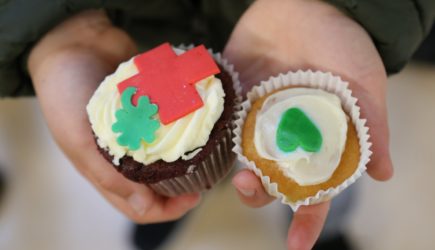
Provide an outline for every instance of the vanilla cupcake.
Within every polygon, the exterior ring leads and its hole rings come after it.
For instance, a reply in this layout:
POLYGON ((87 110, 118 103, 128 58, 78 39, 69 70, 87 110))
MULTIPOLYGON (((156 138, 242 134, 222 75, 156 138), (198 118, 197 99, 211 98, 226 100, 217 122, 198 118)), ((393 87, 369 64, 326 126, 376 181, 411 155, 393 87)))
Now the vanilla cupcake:
POLYGON ((282 202, 289 205, 295 210, 301 205, 315 204, 330 199, 352 183, 364 172, 371 153, 365 120, 360 119, 359 109, 356 105, 356 99, 351 94, 347 87, 347 83, 328 73, 298 71, 279 76, 263 82, 248 93, 248 99, 242 104, 243 110, 238 113, 234 151, 238 154, 238 158, 257 174, 261 179, 264 186, 270 195, 280 198, 282 202))
POLYGON ((210 188, 226 176, 232 167, 235 156, 231 149, 234 145, 231 141, 235 110, 239 107, 240 89, 238 78, 231 65, 218 54, 213 54, 202 46, 186 48, 173 48, 166 43, 122 63, 112 75, 107 76, 97 89, 87 105, 89 120, 100 152, 118 171, 131 180, 147 185, 163 196, 172 196, 203 191, 210 188))

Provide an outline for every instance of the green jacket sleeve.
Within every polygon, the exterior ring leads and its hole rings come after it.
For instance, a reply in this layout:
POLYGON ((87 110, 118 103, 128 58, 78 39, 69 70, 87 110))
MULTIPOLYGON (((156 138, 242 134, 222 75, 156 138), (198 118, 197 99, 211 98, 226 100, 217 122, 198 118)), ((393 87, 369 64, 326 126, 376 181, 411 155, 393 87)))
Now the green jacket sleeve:
POLYGON ((129 33, 143 49, 149 48, 164 41, 169 41, 174 44, 187 43, 200 43, 217 50, 221 50, 230 34, 235 23, 252 0, 237 1, 229 0, 131 0, 0 0, 0 97, 30 95, 34 92, 28 75, 26 71, 26 64, 27 56, 33 45, 49 30, 64 19, 77 12, 87 9, 105 8, 115 25, 119 26, 129 33))
MULTIPOLYGON (((211 34, 217 34, 225 39, 210 39, 220 43, 211 47, 221 48, 230 32, 233 25, 242 12, 249 4, 247 0, 235 8, 232 0, 211 1, 203 0, 202 18, 195 22, 189 23, 185 17, 194 14, 194 8, 188 8, 190 1, 136 0, 125 1, 111 0, 60 0, 56 1, 46 0, 0 0, 0 97, 9 96, 32 95, 34 91, 25 66, 28 54, 33 45, 51 28, 69 16, 84 9, 101 8, 120 10, 130 15, 125 18, 121 18, 122 23, 127 24, 139 19, 144 21, 138 23, 137 28, 133 30, 134 25, 119 25, 135 37, 151 37, 146 34, 154 35, 164 33, 158 40, 169 40, 178 43, 183 40, 191 41, 202 32, 191 32, 191 36, 186 36, 187 32, 205 20, 209 23, 209 29, 214 32, 203 32, 205 37, 211 34), (168 18, 185 20, 185 22, 167 20, 168 18), (153 27, 159 22, 159 33, 153 27), (176 40, 176 32, 180 33, 180 38, 176 40), (167 27, 167 32, 162 32, 162 27, 167 27), (174 23, 178 24, 175 28, 170 25, 174 23), (148 29, 145 24, 151 25, 148 29)), ((397 72, 404 66, 420 43, 429 31, 435 16, 435 0, 325 0, 344 10, 364 27, 368 30, 374 41, 389 73, 397 72)), ((207 30, 207 27, 201 27, 197 30, 207 30)))
POLYGON ((399 72, 404 67, 420 44, 430 31, 435 17, 435 0, 325 0, 333 4, 346 12, 366 29, 371 36, 381 56, 387 71, 390 74, 399 72))
POLYGON ((0 2, 0 97, 30 95, 34 94, 33 88, 29 77, 26 71, 26 58, 31 48, 41 36, 56 24, 60 22, 65 18, 81 9, 87 8, 98 7, 98 0, 83 1, 87 4, 79 5, 73 5, 70 1, 28 0, 4 0, 0 2))

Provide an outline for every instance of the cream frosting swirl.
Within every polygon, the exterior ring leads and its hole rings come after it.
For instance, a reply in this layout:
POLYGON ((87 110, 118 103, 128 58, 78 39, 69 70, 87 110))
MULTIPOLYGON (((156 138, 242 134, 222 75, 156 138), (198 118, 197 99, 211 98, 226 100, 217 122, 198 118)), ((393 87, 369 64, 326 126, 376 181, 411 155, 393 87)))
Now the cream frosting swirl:
POLYGON ((345 146, 347 130, 347 118, 341 107, 340 99, 336 96, 325 91, 317 89, 303 88, 289 88, 275 93, 269 96, 265 101, 257 114, 254 141, 256 149, 259 155, 264 158, 276 161, 284 175, 292 179, 302 186, 318 184, 328 180, 332 175, 339 163, 345 146), (323 140, 322 146, 318 152, 307 152, 299 147, 294 151, 289 153, 285 153, 279 149, 276 143, 276 134, 278 125, 284 112, 291 108, 298 108, 303 111, 316 126, 319 130, 322 136, 323 140))
MULTIPOLYGON (((117 142, 118 133, 112 131, 112 124, 116 122, 115 112, 121 107, 120 96, 117 88, 117 84, 126 79, 138 73, 138 71, 132 59, 119 65, 115 73, 106 77, 95 92, 87 106, 87 110, 92 128, 97 138, 97 142, 100 147, 108 150, 109 154, 113 156, 113 163, 119 166, 119 159, 126 155, 132 156, 135 160, 144 164, 149 164, 161 159, 167 162, 172 162, 180 158, 185 160, 193 158, 207 142, 212 129, 224 110, 224 98, 225 94, 220 79, 213 76, 204 79, 195 84, 196 89, 204 103, 202 107, 187 115, 180 119, 166 125, 162 124, 155 133, 156 139, 150 144, 142 141, 139 149, 134 151, 129 150, 128 148, 120 145, 117 142)), ((184 52, 174 49, 178 55, 184 52)))

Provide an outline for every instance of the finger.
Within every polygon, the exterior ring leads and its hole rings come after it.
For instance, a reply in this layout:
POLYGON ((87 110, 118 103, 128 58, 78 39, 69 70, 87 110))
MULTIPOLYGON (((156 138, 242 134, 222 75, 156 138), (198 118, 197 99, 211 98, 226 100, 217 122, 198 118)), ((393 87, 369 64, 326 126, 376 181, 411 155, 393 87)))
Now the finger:
MULTIPOLYGON (((371 137, 370 140, 372 143, 372 149, 373 154, 369 163, 367 167, 367 171, 370 176, 375 179, 381 181, 385 181, 390 179, 393 175, 393 167, 390 155, 389 146, 389 131, 387 117, 386 112, 379 109, 375 111, 372 111, 372 115, 366 114, 371 119, 368 119, 368 127, 370 128, 369 133, 371 137), (375 113, 378 113, 378 115, 374 116, 375 113)), ((363 115, 366 115, 364 111, 363 110, 363 115)))
MULTIPOLYGON (((360 100, 358 103, 361 108, 361 116, 365 119, 367 119, 367 125, 369 128, 370 141, 372 145, 371 149, 373 153, 370 161, 367 166, 367 173, 373 178, 380 181, 385 181, 391 178, 393 174, 393 166, 390 155, 389 146, 389 130, 388 125, 386 105, 385 101, 378 101, 385 99, 368 93, 364 88, 359 85, 353 85, 352 88, 356 97, 360 100)), ((383 96, 383 93, 375 93, 383 96)))
POLYGON ((168 221, 174 220, 179 218, 198 205, 201 199, 199 192, 194 194, 188 194, 180 196, 168 198, 169 197, 163 197, 156 195, 157 196, 147 211, 142 219, 142 222, 151 223, 155 222, 168 221))
POLYGON ((394 170, 390 155, 389 148, 387 145, 382 145, 385 141, 380 141, 379 136, 380 131, 374 131, 370 134, 373 137, 372 142, 373 144, 371 150, 373 151, 373 155, 370 161, 367 166, 367 171, 370 176, 375 179, 379 181, 386 181, 390 179, 394 174, 394 170))
POLYGON ((96 149, 94 150, 86 150, 84 162, 92 162, 92 165, 78 164, 76 165, 86 167, 78 167, 85 175, 107 199, 131 219, 139 223, 144 223, 157 222, 177 219, 183 215, 189 210, 198 204, 199 200, 199 194, 186 195, 173 198, 167 198, 158 195, 146 185, 133 182, 127 179, 115 170, 99 153, 96 149))
POLYGON ((288 249, 295 250, 299 250, 312 249, 315 243, 319 236, 322 229, 327 216, 330 205, 330 202, 326 202, 318 204, 307 206, 302 206, 294 213, 293 217, 288 233, 288 238, 287 243, 288 249))
POLYGON ((264 189, 262 184, 258 177, 250 170, 244 169, 237 173, 233 178, 232 183, 236 188, 239 196, 242 202, 247 205, 251 207, 260 207, 265 205, 271 202, 274 198, 268 195, 264 189))
POLYGON ((112 204, 129 218, 137 223, 154 223, 174 220, 180 218, 199 203, 200 199, 200 194, 192 194, 180 196, 172 198, 164 198, 153 193, 145 199, 141 196, 132 196, 126 199, 106 190, 96 186, 97 190, 112 204), (143 208, 139 211, 133 207, 139 207, 143 208))

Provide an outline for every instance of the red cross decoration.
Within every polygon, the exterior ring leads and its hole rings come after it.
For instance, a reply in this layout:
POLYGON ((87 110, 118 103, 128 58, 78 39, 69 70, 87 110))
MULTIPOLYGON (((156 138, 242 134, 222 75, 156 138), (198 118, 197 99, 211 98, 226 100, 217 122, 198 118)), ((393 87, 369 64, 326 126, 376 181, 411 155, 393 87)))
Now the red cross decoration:
POLYGON ((194 48, 178 56, 176 54, 168 42, 157 47, 134 58, 134 63, 138 69, 139 73, 123 81, 118 84, 118 89, 121 94, 127 87, 137 87, 136 93, 133 97, 132 102, 136 106, 139 97, 145 95, 149 97, 152 103, 157 104, 160 119, 163 124, 168 124, 198 109, 203 106, 202 100, 195 88, 194 84, 199 81, 209 76, 219 73, 220 71, 213 59, 203 45, 194 48))

